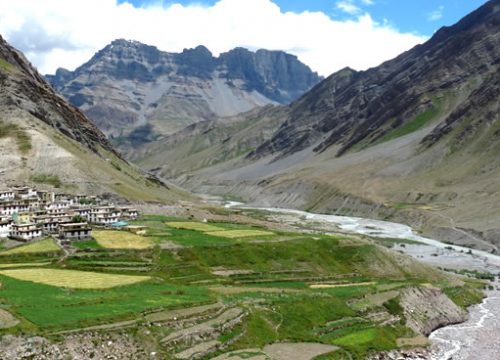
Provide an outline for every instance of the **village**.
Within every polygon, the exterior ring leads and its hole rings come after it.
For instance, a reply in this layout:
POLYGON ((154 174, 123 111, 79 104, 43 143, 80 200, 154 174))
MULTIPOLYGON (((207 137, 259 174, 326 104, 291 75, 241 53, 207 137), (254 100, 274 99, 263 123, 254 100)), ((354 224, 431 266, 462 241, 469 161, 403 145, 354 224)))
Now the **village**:
POLYGON ((65 194, 38 190, 32 187, 22 186, 0 190, 0 238, 8 238, 19 241, 26 242, 46 237, 54 237, 64 246, 76 240, 86 240, 92 238, 92 226, 103 227, 122 228, 128 225, 127 221, 137 219, 139 214, 135 208, 124 206, 116 206, 108 201, 95 196, 65 194))

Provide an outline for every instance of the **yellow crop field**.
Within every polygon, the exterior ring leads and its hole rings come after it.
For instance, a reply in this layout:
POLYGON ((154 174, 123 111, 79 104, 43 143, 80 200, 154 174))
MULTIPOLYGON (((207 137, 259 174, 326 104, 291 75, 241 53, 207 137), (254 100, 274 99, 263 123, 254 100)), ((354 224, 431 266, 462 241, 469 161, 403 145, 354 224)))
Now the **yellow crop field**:
POLYGON ((206 232, 206 234, 213 236, 223 237, 230 238, 251 237, 264 236, 270 236, 275 234, 272 232, 260 230, 225 230, 223 231, 214 231, 206 232))
POLYGON ((60 251, 60 249, 53 239, 47 239, 17 247, 4 251, 0 252, 0 255, 6 256, 7 255, 23 254, 36 253, 41 253, 56 252, 60 251))
POLYGON ((205 224, 207 223, 191 222, 168 222, 165 224, 171 227, 179 229, 194 230, 198 231, 207 232, 224 231, 224 229, 213 225, 205 224))
POLYGON ((54 269, 37 268, 35 269, 24 269, 4 270, 0 271, 0 275, 8 276, 15 279, 34 282, 52 286, 79 289, 104 289, 119 286, 130 285, 145 281, 150 280, 151 276, 140 276, 108 274, 82 271, 54 269))
POLYGON ((112 249, 135 249, 137 250, 150 248, 154 246, 154 244, 152 240, 146 237, 141 236, 136 234, 124 231, 103 230, 101 231, 93 231, 93 236, 99 245, 105 248, 112 249))

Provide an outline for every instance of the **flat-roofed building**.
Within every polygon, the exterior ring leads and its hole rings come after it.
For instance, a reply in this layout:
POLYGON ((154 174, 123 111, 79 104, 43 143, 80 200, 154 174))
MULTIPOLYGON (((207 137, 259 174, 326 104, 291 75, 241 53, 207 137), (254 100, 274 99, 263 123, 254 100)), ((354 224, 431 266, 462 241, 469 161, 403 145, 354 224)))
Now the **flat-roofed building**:
POLYGON ((43 215, 41 216, 37 216, 33 217, 33 222, 37 224, 42 230, 44 234, 51 234, 58 233, 60 224, 71 223, 72 216, 68 215, 43 215))
POLYGON ((13 189, 14 192, 16 197, 22 199, 38 198, 37 191, 34 189, 30 187, 24 186, 20 186, 22 187, 17 187, 13 189))
POLYGON ((139 213, 137 210, 137 209, 129 207, 119 207, 118 209, 120 212, 120 218, 124 220, 134 220, 138 218, 139 217, 139 213))
POLYGON ((98 207, 92 208, 88 217, 90 223, 98 225, 106 226, 119 221, 121 213, 119 210, 112 206, 104 206, 102 207, 98 207))
POLYGON ((19 240, 24 241, 28 241, 42 237, 42 229, 38 228, 36 224, 17 224, 13 223, 9 235, 10 238, 19 240))
POLYGON ((64 224, 59 224, 59 238, 65 242, 68 242, 74 240, 84 240, 91 239, 92 228, 86 223, 68 223, 64 224))

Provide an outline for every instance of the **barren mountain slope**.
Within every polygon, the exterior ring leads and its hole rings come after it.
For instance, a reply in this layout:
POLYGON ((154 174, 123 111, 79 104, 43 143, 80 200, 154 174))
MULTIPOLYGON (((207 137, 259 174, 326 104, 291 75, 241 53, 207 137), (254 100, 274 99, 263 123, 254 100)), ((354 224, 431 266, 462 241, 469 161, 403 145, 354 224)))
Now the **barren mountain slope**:
POLYGON ((170 190, 156 179, 123 160, 115 151, 103 133, 99 130, 77 109, 70 105, 53 90, 21 54, 0 38, 0 176, 3 184, 10 185, 36 182, 40 186, 59 186, 68 191, 83 191, 91 193, 111 192, 133 199, 166 200, 185 196, 182 192, 171 186, 170 190))

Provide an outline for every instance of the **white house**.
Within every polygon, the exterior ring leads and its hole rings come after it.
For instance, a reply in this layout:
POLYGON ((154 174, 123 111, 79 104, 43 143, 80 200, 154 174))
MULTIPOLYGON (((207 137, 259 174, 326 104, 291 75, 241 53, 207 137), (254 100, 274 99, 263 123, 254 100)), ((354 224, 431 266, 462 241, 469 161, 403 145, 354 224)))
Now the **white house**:
POLYGON ((65 224, 59 224, 59 237, 61 240, 65 240, 69 241, 74 240, 81 240, 90 239, 91 237, 92 228, 86 223, 69 223, 65 224))
POLYGON ((59 201, 53 202, 47 204, 45 207, 45 208, 48 212, 49 210, 68 209, 72 204, 73 203, 67 200, 63 200, 59 201))
POLYGON ((119 210, 114 207, 108 206, 100 207, 92 208, 88 217, 89 222, 98 225, 109 225, 118 221, 119 221, 121 213, 119 210))
POLYGON ((6 201, 13 200, 15 197, 15 193, 11 190, 0 190, 0 201, 6 201))
POLYGON ((0 238, 6 238, 8 237, 10 233, 13 220, 9 218, 4 218, 0 219, 0 238))
POLYGON ((37 228, 36 224, 17 224, 13 223, 11 229, 9 236, 10 238, 19 240, 23 241, 27 241, 42 237, 42 229, 37 228))

